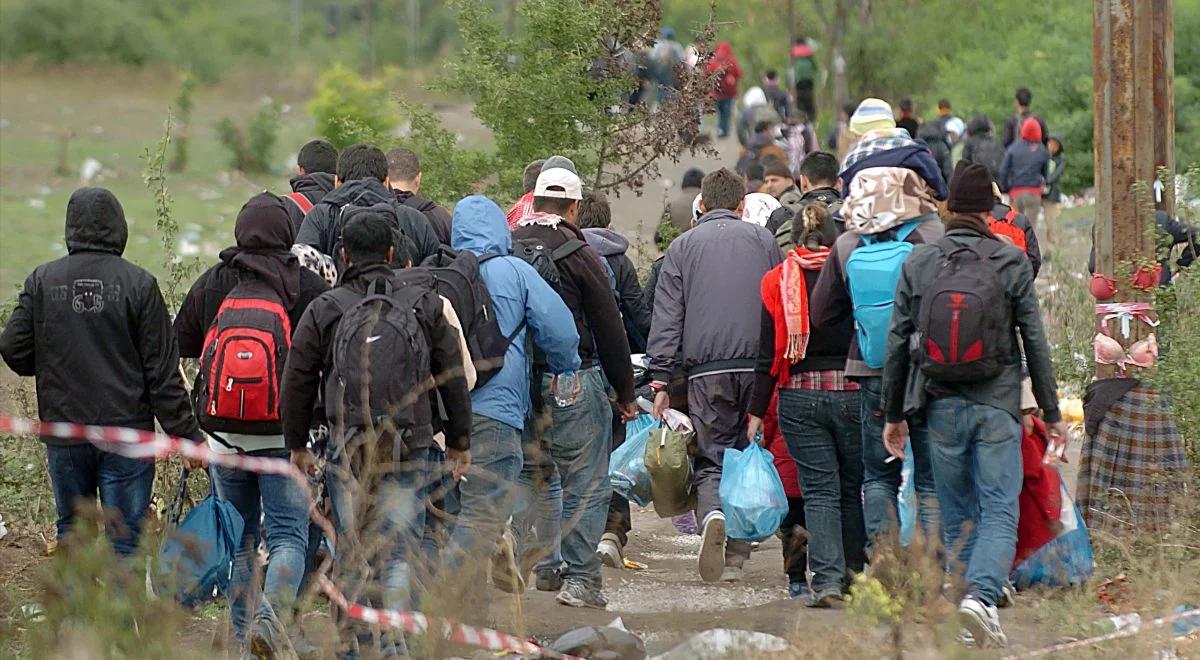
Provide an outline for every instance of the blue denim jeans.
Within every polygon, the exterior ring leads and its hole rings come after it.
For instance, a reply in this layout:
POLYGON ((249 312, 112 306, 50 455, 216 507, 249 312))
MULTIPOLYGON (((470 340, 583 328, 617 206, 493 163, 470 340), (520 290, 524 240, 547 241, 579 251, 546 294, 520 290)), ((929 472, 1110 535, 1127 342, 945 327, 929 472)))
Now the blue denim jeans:
POLYGON ((67 535, 74 523, 76 507, 82 504, 94 505, 98 496, 101 505, 107 512, 117 514, 117 518, 110 518, 105 530, 116 552, 119 556, 130 556, 136 551, 144 516, 148 509, 155 472, 154 461, 133 459, 103 451, 90 444, 85 443, 63 446, 46 446, 50 478, 57 511, 56 530, 60 541, 67 535))
POLYGON ((1018 516, 1018 499, 1023 483, 1020 422, 1004 410, 971 402, 959 396, 933 400, 927 407, 928 425, 931 433, 932 465, 937 480, 945 547, 957 560, 956 571, 964 570, 969 592, 992 604, 998 603, 1014 559, 1018 516))
MULTIPOLYGON (((303 575, 308 533, 308 499, 295 480, 285 476, 260 474, 216 466, 213 470, 215 477, 214 489, 218 497, 232 503, 244 520, 244 531, 235 559, 231 585, 231 617, 236 638, 241 642, 252 616, 280 621, 280 616, 289 620, 303 575), (255 569, 260 532, 265 535, 269 558, 261 588, 255 569)), ((285 449, 250 452, 251 456, 288 460, 291 453, 285 449)))
MULTIPOLYGON (((899 460, 886 462, 889 456, 883 444, 882 437, 885 420, 882 409, 881 378, 859 378, 860 387, 863 469, 864 522, 869 544, 881 534, 898 533, 899 525, 898 498, 903 462, 899 460)), ((913 480, 918 502, 918 515, 923 531, 928 539, 937 539, 939 519, 937 493, 934 486, 935 480, 931 465, 927 424, 923 421, 909 420, 910 441, 914 460, 913 480)))
POLYGON ((813 574, 811 586, 814 592, 843 591, 848 587, 847 571, 862 572, 864 563, 865 532, 861 499, 863 473, 861 416, 858 391, 832 392, 780 388, 778 412, 779 425, 799 472, 803 495, 806 526, 811 535, 808 544, 809 568, 813 574))
MULTIPOLYGON (((550 392, 551 377, 547 374, 542 384, 545 407, 539 416, 527 423, 523 445, 526 450, 535 450, 538 444, 528 439, 541 437, 561 490, 561 533, 560 552, 565 567, 562 577, 581 581, 597 589, 601 587, 600 561, 596 554, 596 548, 605 527, 611 491, 607 473, 611 444, 611 409, 600 367, 579 371, 581 391, 572 405, 559 408, 550 392)), ((516 523, 523 534, 529 525, 534 526, 541 545, 545 543, 535 519, 549 517, 542 513, 535 515, 532 504, 540 498, 533 493, 546 493, 542 497, 550 500, 556 491, 554 474, 546 478, 546 458, 527 454, 519 479, 526 507, 516 523)), ((527 551, 522 541, 520 551, 524 556, 527 551)))
MULTIPOLYGON (((461 510, 452 533, 444 567, 451 575, 469 572, 470 576, 461 580, 468 588, 483 584, 487 565, 507 521, 513 512, 517 481, 522 465, 521 431, 496 420, 474 414, 471 438, 472 464, 459 486, 461 510)), ((477 589, 477 598, 466 602, 479 602, 487 597, 487 589, 477 589)))
MULTIPOLYGON (((413 449, 400 459, 390 447, 382 449, 372 458, 371 453, 360 448, 358 438, 348 443, 352 449, 331 442, 325 476, 338 538, 335 549, 334 578, 348 599, 373 607, 405 610, 412 606, 413 564, 420 556, 425 525, 426 501, 430 479, 427 448, 413 449)), ((385 633, 348 621, 338 613, 335 617, 342 646, 341 657, 406 655, 406 648, 401 634, 385 633)))
POLYGON ((734 102, 733 98, 716 99, 717 125, 720 137, 727 137, 730 131, 730 124, 732 108, 734 102))

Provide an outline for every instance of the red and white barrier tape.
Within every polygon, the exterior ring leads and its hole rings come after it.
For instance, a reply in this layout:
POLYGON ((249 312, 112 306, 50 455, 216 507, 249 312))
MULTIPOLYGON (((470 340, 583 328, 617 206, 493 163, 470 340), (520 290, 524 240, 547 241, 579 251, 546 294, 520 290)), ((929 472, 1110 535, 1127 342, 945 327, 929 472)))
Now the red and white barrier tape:
POLYGON ((1005 656, 1002 660, 1017 660, 1021 658, 1031 658, 1040 657, 1064 651, 1078 649, 1108 641, 1134 636, 1149 629, 1162 627, 1177 620, 1200 616, 1200 608, 1194 608, 1189 610, 1168 615, 1148 621, 1135 628, 1120 630, 1094 637, 1054 645, 1023 654, 1005 656))
MULTIPOLYGON (((333 535, 332 525, 314 508, 307 478, 287 460, 214 452, 205 444, 153 432, 129 428, 87 425, 65 422, 50 422, 0 415, 0 433, 49 436, 66 439, 85 440, 102 449, 133 459, 159 459, 175 453, 192 458, 207 460, 210 464, 262 474, 273 474, 292 477, 304 486, 302 490, 310 499, 310 515, 328 534, 333 535)), ((430 618, 417 611, 378 610, 349 602, 337 587, 325 577, 320 576, 322 591, 351 617, 372 624, 397 628, 411 634, 427 634, 432 624, 439 628, 440 636, 449 641, 491 651, 502 651, 562 660, 581 660, 545 649, 533 643, 496 630, 474 627, 446 619, 430 618)))
POLYGON ((565 655, 542 647, 532 642, 494 629, 471 626, 447 619, 426 616, 420 612, 378 609, 348 602, 342 593, 327 578, 321 577, 321 590, 341 609, 350 617, 371 624, 387 628, 395 628, 414 635, 423 635, 431 633, 431 629, 437 629, 437 633, 444 640, 468 646, 495 651, 509 652, 527 656, 549 658, 560 660, 583 660, 575 656, 565 655))

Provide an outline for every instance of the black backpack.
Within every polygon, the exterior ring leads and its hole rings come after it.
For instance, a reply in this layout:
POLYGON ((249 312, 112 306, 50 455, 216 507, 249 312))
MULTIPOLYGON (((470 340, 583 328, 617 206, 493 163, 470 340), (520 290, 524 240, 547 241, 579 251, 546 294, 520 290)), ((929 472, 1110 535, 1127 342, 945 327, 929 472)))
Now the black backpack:
POLYGON ((986 167, 995 180, 999 180, 999 174, 1005 153, 1005 149, 998 140, 990 136, 980 140, 974 145, 971 160, 975 163, 986 167))
POLYGON ((419 412, 417 402, 424 400, 420 395, 433 388, 430 346, 415 314, 415 305, 429 290, 418 286, 404 286, 397 289, 383 277, 369 283, 366 296, 345 310, 335 331, 332 346, 332 368, 326 380, 326 414, 344 438, 366 428, 380 427, 382 431, 403 437, 426 419, 428 414, 419 412))
POLYGON ((443 246, 438 253, 425 260, 420 268, 398 271, 396 275, 406 282, 419 280, 425 272, 430 280, 425 284, 449 301, 458 316, 476 373, 475 389, 481 387, 500 371, 504 365, 504 357, 513 340, 524 330, 526 324, 524 318, 512 334, 507 336, 502 333, 495 315, 492 299, 481 276, 480 264, 496 255, 486 255, 479 259, 470 251, 457 251, 443 246))
POLYGON ((995 239, 986 239, 973 246, 959 245, 946 238, 934 244, 941 253, 937 276, 922 296, 916 323, 918 338, 916 361, 923 373, 934 381, 951 383, 984 381, 997 377, 1011 361, 1013 320, 1007 293, 990 258, 1005 246, 995 239))
POLYGON ((573 238, 567 240, 557 248, 551 249, 539 238, 514 239, 512 250, 512 255, 530 264, 545 281, 557 292, 561 293, 563 279, 556 263, 582 249, 587 245, 584 241, 573 238))

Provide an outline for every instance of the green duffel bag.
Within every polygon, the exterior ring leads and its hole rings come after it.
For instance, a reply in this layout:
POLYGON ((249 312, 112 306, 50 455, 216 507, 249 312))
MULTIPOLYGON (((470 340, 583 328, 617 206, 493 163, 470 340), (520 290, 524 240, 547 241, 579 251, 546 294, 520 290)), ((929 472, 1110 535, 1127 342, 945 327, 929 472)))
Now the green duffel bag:
POLYGON ((667 518, 695 509, 696 498, 692 483, 692 464, 688 448, 694 435, 692 431, 673 431, 664 425, 652 432, 646 446, 645 467, 651 478, 652 500, 655 510, 660 517, 667 518))

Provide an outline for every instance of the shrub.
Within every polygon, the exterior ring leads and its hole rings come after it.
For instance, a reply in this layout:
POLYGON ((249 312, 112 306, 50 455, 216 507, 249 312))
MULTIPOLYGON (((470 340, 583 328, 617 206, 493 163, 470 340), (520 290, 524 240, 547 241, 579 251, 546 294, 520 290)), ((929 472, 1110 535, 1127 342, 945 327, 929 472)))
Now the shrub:
POLYGON ((340 150, 350 145, 388 132, 397 125, 397 117, 388 97, 388 93, 382 82, 366 80, 348 68, 339 64, 324 72, 318 79, 316 95, 309 105, 309 110, 316 121, 318 133, 340 150))
POLYGON ((244 132, 228 117, 222 119, 217 125, 219 140, 230 152, 230 166, 237 170, 249 173, 257 173, 269 171, 271 153, 277 141, 279 129, 281 107, 278 102, 268 99, 262 105, 252 118, 244 132))

